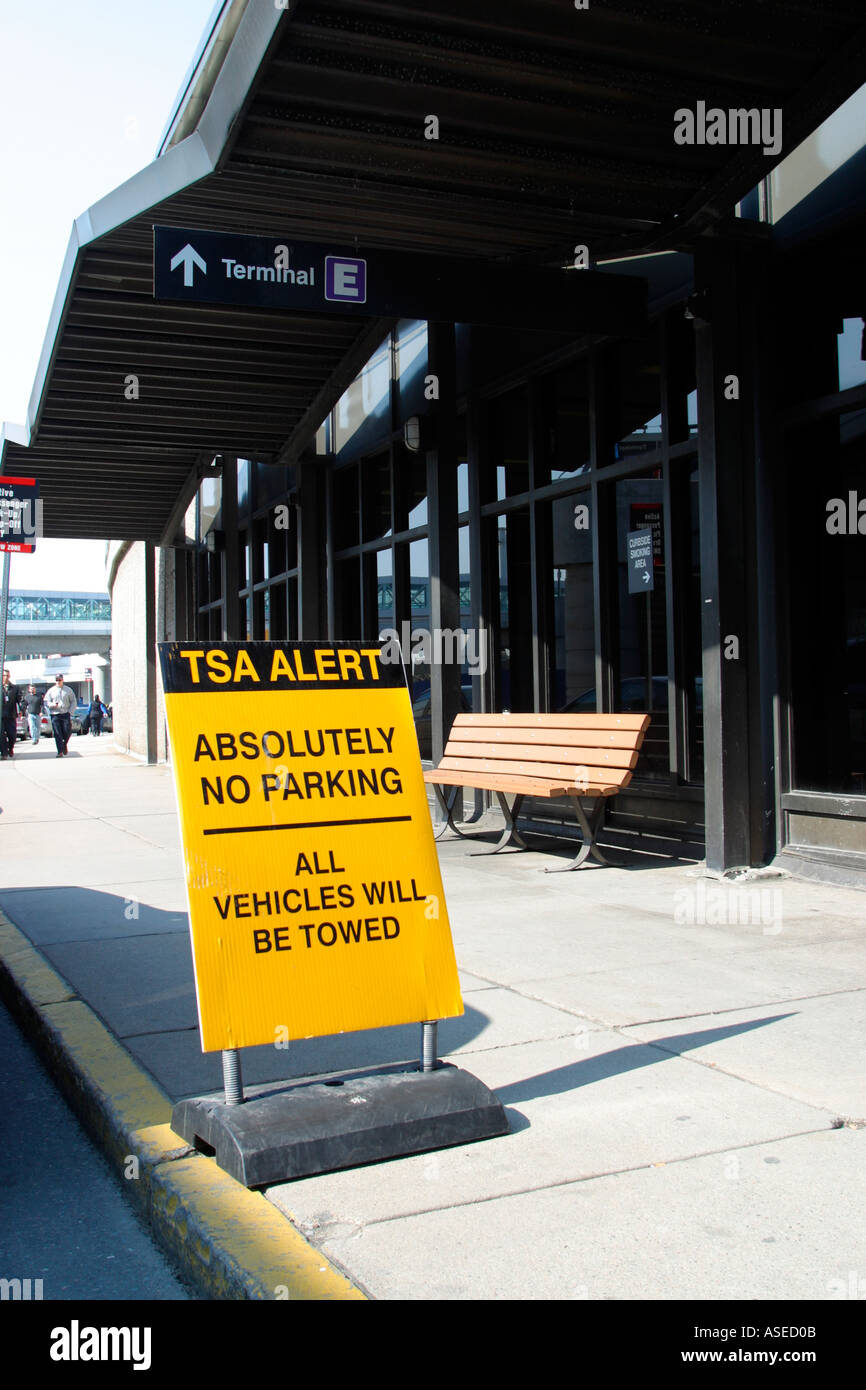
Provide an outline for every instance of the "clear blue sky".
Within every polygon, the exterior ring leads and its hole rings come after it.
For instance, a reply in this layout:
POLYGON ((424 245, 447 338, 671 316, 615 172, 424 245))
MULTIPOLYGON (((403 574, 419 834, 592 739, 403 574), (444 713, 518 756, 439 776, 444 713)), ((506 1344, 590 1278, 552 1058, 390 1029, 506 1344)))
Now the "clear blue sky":
MULTIPOLYGON (((0 86, 0 420, 23 424, 73 219, 152 160, 177 92, 215 5, 210 0, 0 0, 3 70, 0 86)), ((10 583, 15 587, 104 589, 103 546, 92 542, 42 541, 34 556, 13 556, 10 583)))

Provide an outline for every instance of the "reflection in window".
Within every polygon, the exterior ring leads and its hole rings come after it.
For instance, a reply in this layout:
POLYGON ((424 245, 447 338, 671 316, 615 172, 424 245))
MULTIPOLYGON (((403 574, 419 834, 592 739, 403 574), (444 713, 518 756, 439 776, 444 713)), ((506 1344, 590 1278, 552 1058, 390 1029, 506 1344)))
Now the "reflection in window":
POLYGON ((249 511, 250 493, 250 463, 248 459, 237 458, 237 503, 239 513, 245 514, 249 511))
POLYGON ((490 404, 489 431, 490 455, 496 470, 496 500, 523 493, 529 488, 529 466, 528 401, 526 387, 521 387, 494 399, 490 404))
POLYGON ((553 641, 550 646, 550 710, 572 713, 594 712, 596 707, 595 695, 595 651, 593 601, 593 578, 590 494, 586 492, 557 499, 542 506, 539 515, 540 525, 551 528, 553 641))
POLYGON ((866 566, 863 561, 864 536, 859 532, 857 502, 866 491, 866 410, 804 424, 787 435, 784 460, 788 481, 788 536, 792 559, 789 583, 794 760, 793 787, 805 791, 866 795, 866 566))
POLYGON ((661 411, 661 377, 657 327, 643 339, 623 342, 614 350, 615 378, 617 385, 616 411, 614 421, 614 460, 627 458, 655 449, 661 442, 662 434, 661 411))
POLYGON ((352 452, 361 451, 365 441, 380 437, 388 428, 390 413, 390 334, 380 345, 360 374, 341 396, 334 411, 334 446, 337 454, 351 447, 352 452))
POLYGON ((221 508, 222 480, 220 476, 208 476, 203 479, 200 488, 200 539, 203 541, 217 521, 221 508))
POLYGON ((184 520, 184 537, 189 542, 193 544, 196 540, 197 502, 197 496, 193 498, 185 513, 184 520))
POLYGON ((866 382, 866 363, 863 359, 866 345, 866 331, 863 318, 846 318, 843 322, 843 331, 837 337, 838 383, 840 391, 866 382))
POLYGON ((394 620, 394 594, 392 550, 389 548, 376 552, 377 608, 378 629, 393 626, 394 620))
POLYGON ((365 540, 376 540, 391 534, 391 478, 389 453, 385 451, 362 463, 362 478, 364 523, 363 528, 365 540))
POLYGON ((619 613, 618 645, 620 681, 614 696, 617 712, 648 712, 652 715, 635 774, 642 777, 666 778, 670 775, 666 598, 667 579, 664 560, 663 484, 660 475, 625 479, 616 483, 617 557, 619 613), (652 535, 652 583, 636 592, 630 580, 627 556, 627 534, 648 529, 652 535))
POLYGON ((568 366, 546 378, 543 384, 543 402, 545 427, 543 444, 544 458, 536 467, 536 486, 585 473, 590 467, 590 417, 587 368, 585 360, 568 366))
POLYGON ((332 505, 334 545, 337 550, 353 547, 359 543, 359 528, 360 514, 358 465, 347 467, 333 472, 332 505))
POLYGON ((427 322, 415 320, 399 320, 395 335, 395 374, 397 385, 399 410, 401 420, 423 412, 429 409, 429 404, 424 397, 424 381, 428 364, 427 322))

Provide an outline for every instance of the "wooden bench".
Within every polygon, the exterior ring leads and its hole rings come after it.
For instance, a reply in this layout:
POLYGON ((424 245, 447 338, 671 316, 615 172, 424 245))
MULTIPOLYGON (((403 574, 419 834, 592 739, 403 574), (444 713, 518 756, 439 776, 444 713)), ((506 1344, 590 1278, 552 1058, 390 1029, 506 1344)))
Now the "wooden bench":
POLYGON ((485 853, 495 853, 512 843, 528 849, 515 824, 525 797, 568 798, 574 807, 584 840, 569 870, 580 867, 591 854, 601 865, 607 862, 595 842, 606 798, 617 794, 630 781, 651 716, 643 714, 508 714, 457 714, 440 764, 423 774, 425 782, 431 783, 447 820, 437 839, 449 829, 462 836, 453 818, 454 805, 461 788, 468 787, 495 791, 506 822, 501 840, 485 853), (588 821, 581 803, 584 799, 593 801, 588 821), (441 787, 453 788, 447 799, 441 787), (509 808, 506 794, 515 796, 509 808))

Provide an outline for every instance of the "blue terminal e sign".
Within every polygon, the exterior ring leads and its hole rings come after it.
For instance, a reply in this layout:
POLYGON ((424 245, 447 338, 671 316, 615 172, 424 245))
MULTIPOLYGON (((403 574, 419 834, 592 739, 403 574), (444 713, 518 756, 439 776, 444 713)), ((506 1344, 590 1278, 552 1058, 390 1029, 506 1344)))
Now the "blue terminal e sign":
POLYGON ((470 322, 571 332, 596 329, 619 333, 639 328, 645 319, 646 282, 635 277, 564 268, 542 269, 496 262, 306 243, 280 238, 154 225, 154 299, 247 306, 296 311, 470 322))

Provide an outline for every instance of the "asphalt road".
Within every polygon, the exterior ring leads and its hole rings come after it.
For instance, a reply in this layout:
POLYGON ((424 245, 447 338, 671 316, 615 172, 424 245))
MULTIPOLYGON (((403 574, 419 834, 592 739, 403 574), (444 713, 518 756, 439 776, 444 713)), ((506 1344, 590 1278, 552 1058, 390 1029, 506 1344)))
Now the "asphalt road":
POLYGON ((0 1005, 0 1279, 42 1280, 43 1300, 188 1300, 196 1297, 183 1286, 139 1222, 121 1186, 124 1179, 113 1174, 104 1158, 93 1146, 5 1010, 0 1005))

